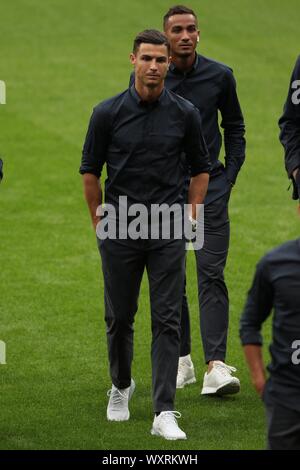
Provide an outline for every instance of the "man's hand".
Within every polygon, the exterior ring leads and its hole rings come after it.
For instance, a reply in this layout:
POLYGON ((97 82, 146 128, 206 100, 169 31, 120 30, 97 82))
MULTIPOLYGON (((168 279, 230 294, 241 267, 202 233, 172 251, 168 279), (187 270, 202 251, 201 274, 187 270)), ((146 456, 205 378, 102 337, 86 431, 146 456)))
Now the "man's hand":
POLYGON ((265 369, 262 356, 262 349, 260 345, 252 344, 248 344, 244 346, 244 351, 245 355, 250 371, 252 382, 258 394, 262 397, 266 381, 265 369))
POLYGON ((260 397, 262 397, 264 390, 266 382, 266 381, 265 377, 258 377, 260 378, 256 378, 255 381, 253 379, 252 382, 253 384, 256 390, 256 391, 260 397))

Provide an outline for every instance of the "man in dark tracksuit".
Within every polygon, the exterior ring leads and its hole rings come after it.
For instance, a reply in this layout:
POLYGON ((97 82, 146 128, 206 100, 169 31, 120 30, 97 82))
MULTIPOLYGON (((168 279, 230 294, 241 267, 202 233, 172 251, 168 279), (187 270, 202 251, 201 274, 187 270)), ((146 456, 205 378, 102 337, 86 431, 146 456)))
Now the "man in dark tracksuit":
POLYGON ((281 130, 280 137, 281 142, 285 149, 285 165, 288 175, 292 180, 294 189, 293 194, 293 199, 298 199, 300 196, 300 118, 300 56, 299 56, 292 74, 288 96, 285 105, 283 114, 279 121, 279 125, 281 130))
MULTIPOLYGON (((164 34, 154 30, 149 30, 139 34, 135 40, 131 61, 135 69, 135 84, 124 92, 98 105, 92 115, 84 147, 80 171, 84 176, 85 193, 94 225, 103 224, 96 215, 97 208, 101 203, 101 190, 98 182, 103 165, 107 165, 107 179, 105 185, 105 203, 116 207, 116 218, 120 214, 119 197, 126 196, 129 209, 140 203, 150 211, 155 203, 169 207, 184 203, 182 194, 185 176, 185 170, 181 160, 183 151, 191 171, 192 177, 189 189, 189 202, 192 207, 192 218, 196 219, 196 205, 203 202, 207 189, 210 167, 207 148, 202 133, 199 111, 192 104, 164 88, 164 80, 169 63, 169 46, 164 34)), ((180 321, 182 294, 184 288, 185 240, 183 233, 180 239, 173 235, 166 239, 118 237, 114 237, 98 240, 105 285, 105 315, 112 386, 107 412, 108 420, 123 421, 129 419, 128 403, 135 386, 130 374, 133 355, 133 330, 134 316, 138 307, 138 296, 144 269, 147 268, 150 290, 152 329, 152 377, 154 410, 155 416, 151 433, 169 439, 185 439, 186 435, 177 425, 174 403, 180 344, 180 321)))
POLYGON ((257 391, 263 398, 266 407, 268 426, 268 448, 274 450, 283 450, 300 449, 300 238, 286 243, 273 250, 261 259, 257 266, 253 282, 241 320, 240 336, 251 373, 253 383, 257 391), (268 380, 265 379, 265 370, 262 353, 262 337, 260 331, 263 323, 271 313, 274 308, 272 342, 270 347, 271 363, 268 367, 270 375, 268 380))
MULTIPOLYGON (((231 189, 245 158, 244 122, 236 91, 236 84, 231 68, 196 53, 196 48, 199 37, 197 18, 193 11, 183 6, 175 6, 168 11, 164 18, 164 30, 170 42, 172 62, 166 78, 166 87, 192 102, 200 111, 204 135, 209 151, 212 167, 207 195, 205 201, 204 224, 204 247, 200 250, 195 250, 197 267, 200 316, 200 325, 205 361, 208 365, 208 372, 204 377, 202 394, 222 394, 238 392, 240 387, 239 380, 231 375, 235 369, 225 364, 229 309, 227 289, 224 278, 224 270, 226 263, 229 245, 229 229, 228 204, 231 189), (225 158, 225 167, 219 160, 222 138, 218 123, 218 111, 222 116, 221 126, 224 130, 225 158)), ((185 294, 183 300, 181 330, 182 334, 181 349, 177 381, 177 387, 182 388, 187 384, 195 382, 194 368, 190 356, 191 351, 189 313, 185 294)))

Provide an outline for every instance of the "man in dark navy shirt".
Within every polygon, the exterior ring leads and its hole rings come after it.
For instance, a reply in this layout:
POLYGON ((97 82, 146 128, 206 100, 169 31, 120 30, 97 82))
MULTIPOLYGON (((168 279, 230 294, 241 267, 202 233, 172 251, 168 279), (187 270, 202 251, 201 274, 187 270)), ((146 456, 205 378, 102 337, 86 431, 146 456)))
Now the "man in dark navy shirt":
MULTIPOLYGON (((257 266, 254 278, 240 323, 240 335, 252 380, 257 392, 263 399, 266 407, 268 428, 268 448, 272 450, 300 450, 300 238, 286 243, 271 251, 261 259, 257 266), (272 324, 272 343, 270 347, 271 363, 267 368, 269 372, 269 377, 266 381, 266 374, 262 351, 263 342, 261 332, 262 325, 271 313, 274 309, 272 324)), ((285 104, 283 116, 279 119, 279 125, 281 129, 280 139, 285 149, 285 164, 288 175, 293 181, 294 189, 293 198, 300 198, 299 173, 300 159, 300 58, 299 57, 292 75, 288 97, 285 104)))
MULTIPOLYGON (((192 175, 189 190, 189 202, 192 208, 191 218, 196 219, 196 205, 203 202, 207 189, 210 166, 207 148, 202 135, 199 111, 190 103, 164 88, 164 80, 169 64, 169 45, 165 36, 156 30, 146 30, 135 39, 131 61, 135 69, 136 82, 128 90, 98 105, 92 115, 84 146, 80 171, 83 175, 85 194, 95 229, 102 225, 97 210, 102 201, 99 179, 104 163, 107 170, 107 178, 105 184, 105 204, 116 208, 116 218, 121 219, 120 198, 126 197, 130 211, 142 204, 149 210, 159 203, 171 208, 174 204, 183 205, 183 189, 185 174, 184 155, 192 175)), ((133 355, 133 329, 134 317, 137 310, 140 285, 145 267, 148 274, 150 290, 152 326, 152 376, 154 409, 155 415, 151 433, 169 439, 185 439, 186 435, 178 426, 176 419, 179 415, 174 409, 174 403, 180 344, 180 321, 182 294, 184 288, 185 240, 183 235, 178 239, 172 231, 168 238, 142 237, 135 239, 119 235, 98 240, 105 285, 105 315, 112 386, 107 411, 108 420, 123 421, 129 419, 128 402, 135 388, 131 375, 131 366, 133 355)))
POLYGON ((284 108, 283 114, 279 121, 279 125, 281 130, 280 135, 280 139, 285 151, 285 165, 288 175, 292 180, 294 189, 293 194, 293 198, 296 199, 300 198, 300 116, 300 55, 296 62, 292 75, 287 99, 284 108))
POLYGON ((240 336, 249 366, 253 383, 258 393, 262 396, 266 406, 268 423, 268 448, 275 450, 300 449, 300 238, 286 243, 273 250, 261 259, 257 266, 252 286, 249 292, 248 297, 241 320, 240 336), (272 343, 270 347, 271 362, 267 369, 270 375, 267 381, 262 353, 262 343, 261 328, 263 323, 270 315, 274 308, 274 313, 272 323, 272 343))
MULTIPOLYGON (((192 102, 200 111, 204 136, 208 147, 212 167, 207 195, 205 199, 204 224, 204 247, 200 250, 195 250, 197 266, 201 333, 204 350, 205 361, 208 365, 208 370, 204 377, 202 394, 216 394, 220 395, 239 392, 240 387, 239 380, 231 375, 235 368, 225 365, 229 308, 228 295, 224 274, 229 244, 229 229, 228 206, 230 192, 245 158, 244 122, 236 91, 236 83, 231 69, 227 66, 196 53, 196 47, 199 40, 199 34, 197 18, 193 10, 183 6, 174 6, 164 15, 164 29, 170 43, 172 61, 166 79, 166 87, 192 102), (218 113, 222 114, 221 126, 224 130, 225 166, 219 160, 222 138, 218 123, 218 113)), ((189 315, 187 299, 184 295, 183 300, 181 329, 182 333, 181 350, 177 381, 177 387, 182 388, 187 384, 195 382, 194 368, 190 356, 191 349, 189 315)))

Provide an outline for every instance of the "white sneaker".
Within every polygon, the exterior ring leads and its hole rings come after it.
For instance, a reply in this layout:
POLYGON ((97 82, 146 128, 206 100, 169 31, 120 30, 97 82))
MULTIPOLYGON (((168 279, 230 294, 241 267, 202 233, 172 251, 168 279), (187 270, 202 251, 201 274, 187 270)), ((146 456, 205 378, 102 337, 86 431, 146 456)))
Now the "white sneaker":
POLYGON ((178 426, 176 418, 180 418, 181 414, 176 411, 165 411, 156 416, 155 416, 152 427, 151 432, 152 435, 161 436, 168 440, 187 439, 186 435, 178 426))
POLYGON ((131 379, 131 383, 130 387, 123 389, 119 389, 113 385, 111 389, 106 393, 110 397, 107 409, 107 419, 110 421, 126 421, 129 419, 130 415, 128 407, 128 403, 135 389, 135 383, 133 379, 131 379))
POLYGON ((180 357, 179 360, 178 366, 177 379, 176 388, 184 388, 185 385, 191 384, 196 382, 194 368, 190 355, 186 355, 188 356, 180 357))
POLYGON ((231 376, 232 372, 236 372, 236 368, 227 365, 221 361, 214 361, 213 367, 209 373, 205 373, 204 376, 203 387, 201 393, 202 395, 211 394, 221 395, 234 394, 240 392, 240 382, 238 378, 231 376))

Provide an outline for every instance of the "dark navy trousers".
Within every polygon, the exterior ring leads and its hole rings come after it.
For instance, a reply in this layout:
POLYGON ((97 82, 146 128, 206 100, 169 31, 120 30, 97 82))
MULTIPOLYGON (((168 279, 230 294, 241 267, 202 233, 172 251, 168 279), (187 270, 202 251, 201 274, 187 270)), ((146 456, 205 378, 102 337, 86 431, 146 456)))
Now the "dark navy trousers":
POLYGON ((180 239, 162 240, 113 240, 109 239, 103 240, 98 240, 98 245, 101 256, 105 290, 105 317, 107 333, 108 352, 111 378, 114 385, 118 388, 127 388, 131 381, 131 367, 133 356, 134 317, 138 309, 138 299, 143 273, 146 268, 148 276, 150 292, 152 337, 151 357, 152 361, 152 381, 154 412, 174 410, 174 404, 176 388, 176 380, 180 347, 180 323, 182 296, 184 287, 185 265, 185 240, 180 239))
MULTIPOLYGON (((267 424, 267 440, 268 438, 267 446, 268 450, 300 450, 300 412, 276 403, 277 404, 266 406, 267 424)), ((283 403, 285 399, 283 396, 283 403)))
MULTIPOLYGON (((228 293, 224 277, 224 271, 228 254, 230 234, 230 225, 228 213, 228 205, 230 190, 223 196, 204 206, 204 244, 202 249, 195 251, 197 269, 198 289, 198 294, 200 317, 200 328, 205 359, 206 364, 212 360, 220 360, 225 361, 228 326, 228 316, 229 306, 228 293)), ((182 303, 181 334, 181 343, 180 356, 184 356, 191 353, 190 321, 188 304, 186 292, 184 292, 182 303)))

